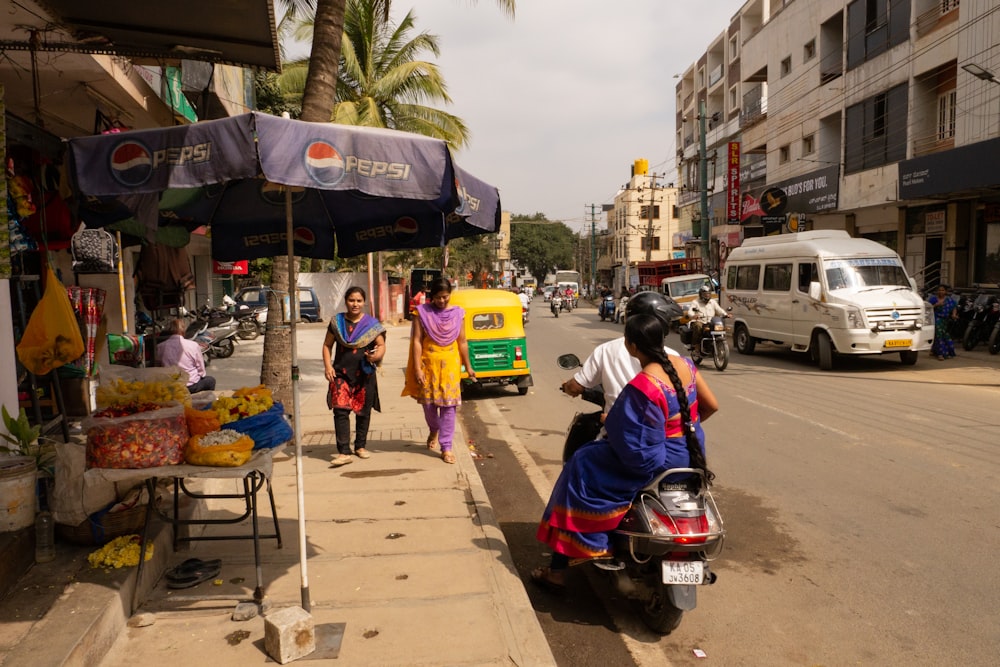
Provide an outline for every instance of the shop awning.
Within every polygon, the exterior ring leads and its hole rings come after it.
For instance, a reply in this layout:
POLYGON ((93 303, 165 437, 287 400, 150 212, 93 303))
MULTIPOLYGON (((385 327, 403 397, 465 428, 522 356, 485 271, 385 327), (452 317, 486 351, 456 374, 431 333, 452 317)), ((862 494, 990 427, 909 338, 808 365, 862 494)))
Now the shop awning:
POLYGON ((249 0, 239 3, 206 2, 202 0, 171 0, 167 3, 143 0, 45 0, 43 7, 55 16, 57 26, 75 39, 65 40, 61 34, 48 32, 49 26, 39 26, 40 31, 34 40, 26 33, 22 39, 2 40, 0 47, 5 50, 28 50, 99 54, 125 56, 138 63, 160 65, 181 60, 198 60, 220 64, 257 67, 276 71, 280 69, 280 57, 272 0, 249 0))

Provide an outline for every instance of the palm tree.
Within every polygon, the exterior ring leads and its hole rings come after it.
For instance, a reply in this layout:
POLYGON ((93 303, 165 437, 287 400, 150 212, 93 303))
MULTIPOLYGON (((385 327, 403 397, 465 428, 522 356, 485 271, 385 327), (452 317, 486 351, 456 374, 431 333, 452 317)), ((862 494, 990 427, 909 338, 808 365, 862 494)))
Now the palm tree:
MULTIPOLYGON (((329 122, 337 105, 338 79, 348 0, 315 0, 315 13, 313 19, 313 36, 308 68, 303 91, 301 120, 313 122, 329 122)), ((261 381, 269 387, 277 399, 291 406, 291 359, 289 330, 279 326, 281 314, 279 303, 270 303, 268 314, 268 334, 264 341, 261 381)), ((294 278, 294 267, 289 267, 287 259, 278 257, 274 262, 271 286, 280 293, 287 290, 290 274, 294 278)), ((286 10, 304 15, 312 6, 312 0, 281 0, 286 10)), ((372 0, 382 14, 384 23, 388 23, 391 0, 372 0)), ((497 4, 508 16, 513 17, 516 0, 496 0, 497 4)))

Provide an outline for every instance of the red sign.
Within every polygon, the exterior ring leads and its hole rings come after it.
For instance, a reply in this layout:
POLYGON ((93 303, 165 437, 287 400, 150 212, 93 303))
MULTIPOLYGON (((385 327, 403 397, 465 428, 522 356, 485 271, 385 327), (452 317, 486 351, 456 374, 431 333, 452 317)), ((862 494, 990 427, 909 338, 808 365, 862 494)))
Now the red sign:
POLYGON ((226 262, 213 260, 213 271, 215 274, 230 275, 246 275, 249 273, 248 268, 248 260, 235 261, 231 262, 226 262))
POLYGON ((728 224, 740 224, 742 218, 741 213, 740 186, 740 142, 729 142, 728 147, 728 166, 727 183, 728 187, 727 196, 727 220, 728 224))

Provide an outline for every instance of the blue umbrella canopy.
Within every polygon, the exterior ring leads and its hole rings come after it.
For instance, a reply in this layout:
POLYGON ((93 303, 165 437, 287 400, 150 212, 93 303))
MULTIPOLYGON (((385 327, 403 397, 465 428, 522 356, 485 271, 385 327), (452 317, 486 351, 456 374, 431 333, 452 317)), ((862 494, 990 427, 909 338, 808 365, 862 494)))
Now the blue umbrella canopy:
POLYGON ((297 121, 254 112, 239 116, 182 126, 70 139, 74 178, 83 197, 79 216, 92 227, 134 217, 142 223, 150 239, 160 224, 212 225, 213 258, 228 261, 280 255, 286 253, 286 190, 291 194, 294 253, 301 257, 332 258, 335 250, 342 258, 374 251, 441 246, 450 238, 498 231, 501 205, 496 189, 458 168, 445 141, 391 130, 297 121))

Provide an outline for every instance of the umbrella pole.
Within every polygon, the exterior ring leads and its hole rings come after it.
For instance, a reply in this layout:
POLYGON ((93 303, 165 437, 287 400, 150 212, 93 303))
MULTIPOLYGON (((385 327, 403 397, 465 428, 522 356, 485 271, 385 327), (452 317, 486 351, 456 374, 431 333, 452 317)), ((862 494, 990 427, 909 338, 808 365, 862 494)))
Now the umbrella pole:
POLYGON ((369 304, 370 314, 375 318, 375 310, 374 301, 375 299, 373 277, 373 253, 369 252, 367 256, 368 284, 369 304))
POLYGON ((292 382, 294 446, 295 451, 299 539, 301 590, 301 606, 307 612, 311 611, 311 606, 308 581, 307 564, 303 461, 301 442, 301 420, 296 325, 298 317, 293 231, 292 197, 291 188, 285 187, 285 200, 286 226, 290 315, 291 378, 292 382))

